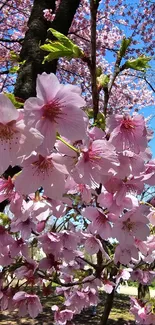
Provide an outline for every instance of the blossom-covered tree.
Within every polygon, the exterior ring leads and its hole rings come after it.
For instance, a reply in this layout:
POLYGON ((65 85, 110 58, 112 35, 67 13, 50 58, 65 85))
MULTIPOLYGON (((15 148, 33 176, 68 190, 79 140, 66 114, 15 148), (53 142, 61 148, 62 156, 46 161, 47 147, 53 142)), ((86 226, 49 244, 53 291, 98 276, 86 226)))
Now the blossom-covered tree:
MULTIPOLYGON (((106 325, 117 289, 122 280, 131 279, 147 286, 155 279, 154 262, 155 255, 154 212, 154 202, 152 197, 146 200, 143 194, 147 186, 154 186, 154 169, 155 163, 149 148, 149 143, 152 133, 145 118, 140 111, 143 107, 154 105, 154 87, 148 75, 148 63, 154 54, 153 41, 153 16, 154 4, 150 1, 140 0, 133 5, 128 5, 125 0, 111 1, 88 0, 34 1, 1 1, 1 16, 2 28, 0 41, 2 53, 0 108, 0 202, 1 206, 0 225, 0 309, 12 311, 18 307, 20 316, 30 315, 34 319, 43 309, 38 293, 38 287, 42 288, 43 295, 49 295, 53 289, 56 294, 65 297, 63 306, 51 306, 54 316, 55 325, 68 324, 84 309, 98 304, 100 287, 105 291, 107 297, 100 325, 106 325), (93 263, 90 257, 95 257, 93 263), (41 254, 34 254, 36 250, 41 254)), ((131 311, 135 316, 136 324, 154 325, 154 301, 139 296, 138 299, 131 299, 131 311)))

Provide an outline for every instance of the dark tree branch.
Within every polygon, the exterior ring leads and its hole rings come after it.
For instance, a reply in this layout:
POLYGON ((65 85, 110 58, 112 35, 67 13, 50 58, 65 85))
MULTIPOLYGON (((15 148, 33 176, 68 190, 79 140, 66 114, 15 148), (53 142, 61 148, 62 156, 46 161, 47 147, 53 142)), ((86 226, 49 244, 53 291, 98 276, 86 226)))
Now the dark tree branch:
POLYGON ((90 4, 91 20, 91 67, 90 71, 91 75, 92 96, 93 103, 94 119, 95 120, 96 120, 98 112, 99 96, 97 88, 96 71, 96 21, 98 5, 99 5, 98 0, 96 3, 94 0, 90 0, 90 4))
POLYGON ((148 85, 155 94, 155 89, 147 79, 145 76, 142 76, 128 73, 125 75, 130 76, 140 79, 144 80, 148 85))
POLYGON ((36 79, 38 74, 45 72, 49 73, 51 72, 55 73, 57 66, 57 61, 55 60, 42 64, 45 52, 40 49, 40 45, 45 43, 46 37, 52 39, 52 34, 50 33, 47 34, 47 30, 51 27, 64 34, 67 35, 73 19, 80 2, 80 0, 62 0, 58 9, 54 20, 52 23, 46 20, 43 15, 43 9, 50 9, 55 10, 55 0, 34 0, 34 4, 32 10, 28 23, 28 30, 27 30, 20 55, 21 61, 27 60, 24 64, 20 67, 14 92, 15 96, 26 100, 27 98, 32 97, 36 95, 36 79))
POLYGON ((18 40, 10 39, 0 38, 0 42, 13 43, 20 43, 24 40, 22 39, 18 39, 20 40, 16 39, 18 40))
POLYGON ((2 5, 0 8, 1 11, 3 9, 6 4, 7 6, 7 4, 9 0, 6 0, 2 5))
POLYGON ((111 309, 112 309, 114 297, 115 291, 115 289, 113 289, 113 291, 111 293, 106 295, 106 301, 105 303, 103 315, 102 314, 100 325, 106 325, 108 320, 111 309))
POLYGON ((43 11, 45 9, 50 9, 55 10, 55 0, 35 0, 33 5, 31 14, 28 23, 28 30, 27 30, 20 55, 21 61, 26 60, 25 64, 21 66, 18 75, 14 93, 15 93, 15 96, 25 99, 31 96, 35 96, 36 80, 38 73, 42 73, 43 71, 47 72, 45 66, 43 70, 43 67, 42 62, 43 58, 43 54, 41 51, 39 46, 44 43, 47 35, 47 30, 50 26, 50 23, 44 18, 43 11))

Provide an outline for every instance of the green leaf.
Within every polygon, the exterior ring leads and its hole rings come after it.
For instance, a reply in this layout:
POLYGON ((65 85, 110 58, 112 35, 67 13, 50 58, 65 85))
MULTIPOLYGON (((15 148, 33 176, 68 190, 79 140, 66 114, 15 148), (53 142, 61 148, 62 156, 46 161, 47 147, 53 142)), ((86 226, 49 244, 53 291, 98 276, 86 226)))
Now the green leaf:
POLYGON ((19 62, 20 58, 19 53, 18 55, 15 51, 11 50, 10 53, 10 60, 15 62, 19 62))
POLYGON ((0 213, 0 223, 4 226, 6 226, 10 224, 10 219, 6 214, 2 213, 0 213))
POLYGON ((94 112, 92 108, 87 108, 89 109, 85 110, 85 112, 90 120, 91 119, 94 117, 94 112))
POLYGON ((18 72, 19 68, 19 66, 13 66, 15 67, 11 67, 9 71, 9 73, 13 74, 18 72))
POLYGON ((22 108, 24 105, 24 103, 17 100, 15 96, 11 93, 5 93, 6 96, 10 99, 14 106, 18 109, 18 108, 22 108))
POLYGON ((98 66, 96 69, 96 76, 99 77, 100 77, 102 73, 102 69, 101 66, 98 66))
POLYGON ((99 112, 97 115, 97 117, 94 124, 92 125, 96 126, 104 131, 105 129, 105 115, 103 113, 99 112))
POLYGON ((83 55, 83 54, 82 50, 64 35, 51 28, 48 30, 52 32, 52 34, 59 40, 53 41, 48 40, 48 43, 45 44, 39 47, 44 51, 51 52, 46 56, 45 57, 43 63, 46 61, 48 61, 48 62, 61 57, 65 57, 69 59, 82 57, 83 55))
POLYGON ((126 63, 124 65, 125 68, 129 68, 140 71, 145 72, 147 68, 150 68, 150 65, 148 63, 151 59, 151 57, 141 56, 136 59, 134 59, 126 61, 126 63))
POLYGON ((47 31, 49 31, 62 43, 65 47, 72 48, 72 44, 73 45, 75 44, 67 37, 63 34, 59 32, 52 28, 51 28, 47 31))
POLYGON ((123 38, 122 42, 120 47, 119 54, 121 58, 125 56, 126 51, 129 46, 131 42, 131 39, 129 38, 123 38))
POLYGON ((110 80, 110 79, 109 75, 105 75, 103 74, 98 77, 97 78, 97 82, 99 86, 103 88, 107 87, 110 80))

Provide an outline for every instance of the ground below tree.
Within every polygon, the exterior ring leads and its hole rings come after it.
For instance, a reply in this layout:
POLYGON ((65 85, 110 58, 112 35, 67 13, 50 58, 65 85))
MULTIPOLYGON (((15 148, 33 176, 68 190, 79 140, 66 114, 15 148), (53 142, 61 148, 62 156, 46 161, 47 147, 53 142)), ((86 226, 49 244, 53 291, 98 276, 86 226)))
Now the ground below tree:
MULTIPOLYGON (((18 317, 18 313, 16 311, 11 313, 6 312, 0 313, 0 325, 53 325, 53 314, 51 310, 51 306, 58 303, 58 298, 51 295, 46 299, 42 299, 44 308, 43 313, 39 315, 36 319, 26 318, 22 318, 22 319, 18 317)), ((116 295, 112 311, 111 311, 109 320, 107 325, 135 325, 133 316, 129 313, 130 301, 129 296, 121 294, 116 294, 116 295)), ((97 314, 93 317, 90 310, 85 310, 79 315, 75 316, 74 323, 77 325, 97 325, 100 323, 100 319, 104 306, 105 298, 105 294, 101 293, 100 297, 101 301, 97 307, 97 314)))

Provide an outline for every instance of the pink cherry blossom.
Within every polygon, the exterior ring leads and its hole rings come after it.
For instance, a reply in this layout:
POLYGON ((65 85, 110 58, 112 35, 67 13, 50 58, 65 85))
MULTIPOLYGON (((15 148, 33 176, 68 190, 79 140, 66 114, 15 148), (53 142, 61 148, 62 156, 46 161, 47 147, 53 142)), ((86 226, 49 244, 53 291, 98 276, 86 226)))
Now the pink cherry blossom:
POLYGON ((77 247, 77 245, 79 241, 78 235, 77 237, 76 233, 69 231, 64 230, 59 234, 59 238, 60 238, 62 242, 62 246, 67 249, 70 250, 75 250, 77 247))
POLYGON ((73 194, 80 193, 82 201, 87 202, 85 203, 89 203, 91 200, 91 189, 88 185, 84 184, 77 184, 72 177, 69 176, 67 179, 65 186, 66 190, 68 194, 73 194))
POLYGON ((28 251, 28 246, 21 237, 20 239, 15 240, 10 246, 10 254, 12 258, 20 254, 21 255, 25 257, 28 257, 29 249, 28 251))
POLYGON ((23 265, 15 270, 15 274, 18 280, 26 278, 28 280, 29 280, 33 279, 34 275, 35 272, 38 266, 37 262, 32 259, 28 258, 25 261, 24 265, 23 265))
POLYGON ((12 298, 13 298, 13 292, 12 288, 5 288, 1 287, 0 292, 0 305, 1 311, 8 310, 11 312, 15 309, 15 304, 12 298))
POLYGON ((60 310, 58 306, 55 305, 51 308, 53 312, 54 310, 54 319, 56 323, 56 324, 60 324, 61 325, 66 324, 66 322, 71 320, 73 318, 74 314, 74 312, 72 310, 68 309, 60 310))
POLYGON ((139 301, 135 298, 134 297, 130 298, 131 303, 131 307, 130 310, 134 315, 136 319, 137 322, 141 324, 145 324, 145 321, 147 317, 147 311, 144 304, 139 301))
POLYGON ((145 240, 149 234, 150 233, 149 228, 147 225, 148 222, 146 217, 143 214, 143 208, 142 210, 141 207, 134 210, 127 212, 120 218, 115 222, 113 229, 113 237, 116 237, 119 241, 123 248, 125 244, 126 245, 130 245, 134 244, 134 237, 137 239, 141 240, 145 240))
POLYGON ((135 240, 135 244, 136 246, 143 255, 147 255, 148 249, 147 242, 136 239, 135 240))
POLYGON ((127 193, 134 194, 140 194, 142 191, 144 187, 143 178, 142 176, 136 177, 131 176, 128 178, 122 179, 122 180, 116 176, 113 176, 108 179, 104 181, 104 186, 107 191, 114 194, 114 198, 116 202, 116 205, 121 206, 123 201, 125 200, 126 196, 127 193))
POLYGON ((86 308, 92 306, 97 306, 100 301, 99 296, 98 298, 98 293, 97 286, 95 290, 95 288, 92 288, 91 283, 90 285, 91 287, 87 286, 84 290, 84 291, 87 295, 86 297, 85 306, 86 308))
POLYGON ((117 245, 116 249, 115 250, 115 254, 114 259, 115 263, 119 262, 124 265, 128 265, 133 257, 135 259, 138 260, 139 255, 138 254, 138 250, 135 246, 131 245, 127 245, 124 247, 120 246, 122 245, 117 245))
POLYGON ((21 163, 23 157, 29 155, 37 146, 41 144, 43 140, 43 136, 35 129, 26 127, 23 120, 22 114, 14 107, 12 103, 4 94, 0 94, 0 175, 4 172, 10 164, 15 165, 21 163))
POLYGON ((116 285, 119 285, 121 279, 124 280, 129 280, 131 276, 132 269, 130 268, 126 269, 124 269, 120 270, 116 276, 115 275, 116 281, 116 285))
POLYGON ((8 179, 0 178, 0 202, 1 202, 7 199, 10 200, 14 197, 15 194, 13 190, 14 188, 14 183, 10 176, 9 175, 8 179))
POLYGON ((52 251, 52 253, 56 259, 60 256, 62 249, 63 249, 61 240, 58 234, 56 233, 51 233, 47 232, 44 234, 39 236, 39 241, 43 250, 46 254, 51 254, 52 251))
POLYGON ((39 299, 37 295, 31 294, 29 294, 23 291, 19 291, 14 295, 13 300, 15 301, 16 305, 16 306, 19 310, 19 316, 22 317, 27 315, 28 314, 33 318, 37 317, 38 314, 42 312, 42 306, 39 299))
POLYGON ((122 179, 124 179, 131 175, 135 176, 139 176, 141 172, 143 172, 145 169, 144 162, 145 164, 144 153, 140 154, 137 154, 133 152, 128 150, 124 150, 123 152, 119 153, 118 157, 119 159, 120 165, 117 172, 117 176, 121 178, 122 179))
POLYGON ((35 212, 33 209, 33 201, 25 202, 24 199, 18 207, 18 204, 15 210, 14 208, 15 216, 17 216, 13 218, 11 222, 11 230, 12 232, 16 232, 20 231, 21 232, 21 236, 24 240, 29 238, 32 232, 36 230, 36 221, 34 217, 35 217, 35 212))
POLYGON ((86 208, 82 213, 84 217, 92 221, 91 226, 91 230, 94 232, 92 233, 96 232, 100 235, 102 239, 107 239, 111 237, 112 235, 111 226, 109 222, 108 218, 103 212, 98 209, 94 207, 86 207, 86 208))
POLYGON ((137 270, 133 270, 133 272, 131 274, 131 278, 133 281, 137 281, 143 284, 144 285, 148 285, 152 283, 152 282, 155 278, 155 271, 147 270, 135 269, 137 270))
POLYGON ((106 279, 104 280, 103 281, 104 287, 104 291, 109 294, 112 292, 115 286, 115 283, 107 279, 106 279))
POLYGON ((24 161, 23 165, 23 169, 20 175, 16 178, 15 183, 15 189, 21 193, 26 195, 31 193, 37 191, 38 188, 42 186, 44 190, 45 195, 50 198, 57 199, 61 198, 65 191, 65 174, 69 174, 68 173, 64 165, 61 165, 58 161, 57 163, 57 158, 59 158, 59 154, 52 154, 46 157, 39 155, 32 154, 31 157, 24 161))
POLYGON ((53 254, 49 254, 49 256, 48 254, 46 258, 45 256, 44 258, 40 260, 39 265, 39 269, 44 270, 45 270, 45 271, 49 269, 50 270, 53 268, 57 269, 57 262, 56 262, 53 254))
POLYGON ((149 161, 145 166, 146 168, 144 176, 144 181, 151 186, 154 186, 155 182, 155 159, 153 159, 149 161))
POLYGON ((0 227, 0 247, 7 247, 9 245, 14 243, 14 239, 13 238, 8 232, 1 224, 0 227))
POLYGON ((21 236, 24 240, 29 239, 29 237, 32 235, 30 234, 36 230, 36 225, 31 218, 28 217, 30 216, 26 216, 21 219, 17 218, 17 219, 12 221, 11 224, 11 231, 14 232, 21 232, 21 236))
POLYGON ((88 254, 92 255, 98 253, 98 252, 100 249, 104 256, 104 257, 109 260, 110 258, 109 256, 104 249, 100 240, 95 236, 91 234, 85 234, 86 239, 85 244, 85 249, 88 254))
POLYGON ((0 265, 4 267, 4 266, 8 266, 13 263, 13 259, 11 257, 9 246, 0 246, 0 265))
POLYGON ((116 167, 118 165, 118 161, 116 153, 114 147, 106 141, 104 140, 96 140, 91 143, 90 144, 88 148, 86 147, 82 149, 78 161, 76 165, 72 172, 72 175, 74 179, 77 183, 83 183, 89 185, 90 187, 95 186, 95 187, 102 182, 102 175, 108 175, 109 170, 116 167))
POLYGON ((130 150, 138 154, 140 151, 144 151, 146 149, 147 143, 146 134, 146 130, 144 118, 142 115, 135 115, 131 116, 128 114, 123 115, 116 115, 109 118, 108 123, 108 130, 110 133, 110 142, 114 145, 115 145, 118 151, 129 150, 130 150))
POLYGON ((78 313, 85 307, 85 303, 87 294, 85 294, 85 293, 78 290, 76 290, 74 289, 73 293, 70 294, 65 302, 65 306, 69 307, 69 309, 70 309, 74 312, 78 313))
POLYGON ((138 199, 133 195, 129 194, 124 197, 122 197, 122 200, 117 200, 117 193, 115 194, 110 193, 105 190, 103 190, 103 191, 98 197, 98 202, 102 208, 107 208, 110 213, 114 213, 117 216, 119 216, 124 209, 124 208, 131 209, 135 208, 139 206, 138 199))
POLYGON ((147 216, 150 222, 154 227, 155 225, 155 210, 154 209, 152 210, 151 208, 151 212, 147 215, 149 216, 147 216))
POLYGON ((42 154, 48 154, 53 147, 56 140, 56 135, 57 131, 61 136, 68 138, 73 141, 83 139, 86 135, 86 122, 87 118, 86 115, 80 108, 84 106, 85 102, 80 95, 81 91, 77 86, 60 84, 57 78, 54 74, 48 74, 44 73, 38 76, 37 81, 37 98, 30 98, 26 101, 24 106, 25 110, 25 121, 30 125, 38 129, 44 136, 44 140, 42 144, 39 149, 42 154))

